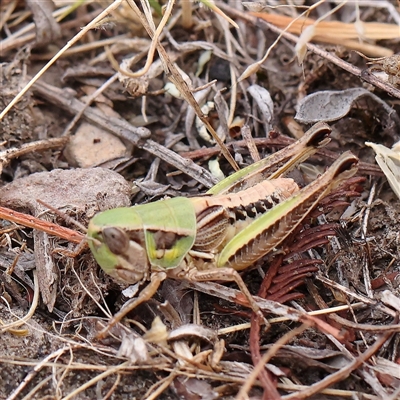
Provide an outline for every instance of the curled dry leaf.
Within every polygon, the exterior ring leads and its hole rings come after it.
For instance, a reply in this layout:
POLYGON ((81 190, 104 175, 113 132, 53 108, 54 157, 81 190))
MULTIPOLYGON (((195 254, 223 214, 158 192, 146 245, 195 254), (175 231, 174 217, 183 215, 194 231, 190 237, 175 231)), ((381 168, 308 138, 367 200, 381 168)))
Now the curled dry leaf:
POLYGON ((271 123, 274 115, 274 105, 271 97, 269 92, 264 88, 258 85, 254 84, 247 89, 248 93, 252 96, 258 107, 259 108, 261 117, 263 121, 264 125, 265 132, 271 131, 272 127, 271 123))
POLYGON ((163 304, 161 309, 172 308, 178 316, 174 315, 171 316, 170 321, 172 328, 180 326, 191 321, 191 317, 193 309, 193 299, 191 293, 180 282, 172 280, 166 280, 163 285, 161 290, 162 296, 166 301, 167 304, 163 304))
POLYGON ((54 3, 50 0, 43 1, 37 0, 27 0, 27 3, 32 13, 35 24, 36 30, 36 45, 40 47, 44 46, 57 40, 61 35, 61 30, 59 25, 51 13, 54 11, 54 3))
POLYGON ((365 89, 361 88, 353 88, 345 90, 335 91, 329 90, 316 92, 307 96, 300 102, 298 110, 296 114, 295 119, 302 123, 314 123, 320 121, 327 122, 339 120, 348 114, 352 107, 363 108, 361 100, 365 97, 373 101, 383 112, 386 117, 387 121, 383 121, 386 125, 390 125, 390 119, 400 128, 400 122, 396 112, 376 95, 365 89))
POLYGON ((316 25, 311 25, 307 27, 306 27, 301 34, 297 43, 296 44, 295 49, 296 55, 298 59, 300 66, 303 62, 307 52, 307 44, 312 40, 315 35, 315 31, 316 25))

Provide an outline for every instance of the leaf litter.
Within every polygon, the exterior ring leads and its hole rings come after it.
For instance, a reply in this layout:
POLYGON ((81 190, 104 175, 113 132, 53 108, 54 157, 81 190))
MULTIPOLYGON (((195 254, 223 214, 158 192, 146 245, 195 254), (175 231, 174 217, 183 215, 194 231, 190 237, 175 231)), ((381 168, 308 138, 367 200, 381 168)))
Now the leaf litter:
MULTIPOLYGON (((2 20, 1 109, 1 183, 0 206, 24 213, 26 218, 52 219, 56 224, 76 229, 71 223, 35 201, 42 200, 87 226, 88 220, 99 210, 160 199, 167 195, 196 196, 217 182, 208 170, 209 160, 218 174, 229 175, 233 170, 286 145, 311 122, 330 121, 333 129, 331 145, 311 158, 313 174, 319 174, 344 150, 352 150, 361 160, 358 178, 323 202, 310 220, 286 241, 282 250, 245 273, 244 280, 269 318, 268 328, 239 304, 243 296, 236 289, 214 283, 189 284, 167 281, 156 297, 130 314, 131 323, 114 327, 111 336, 100 342, 94 339, 106 320, 126 302, 121 292, 126 288, 101 272, 87 251, 72 259, 64 254, 74 249, 68 241, 4 220, 1 226, 0 279, 1 283, 0 324, 0 398, 159 398, 172 399, 257 398, 264 399, 317 398, 398 398, 399 394, 399 202, 374 161, 374 153, 364 142, 374 142, 381 162, 389 168, 388 182, 395 189, 399 185, 389 148, 399 140, 398 121, 397 59, 398 11, 390 2, 346 3, 336 6, 325 0, 306 5, 306 13, 291 6, 253 9, 249 13, 236 2, 234 6, 206 1, 202 3, 167 4, 162 15, 158 2, 135 4, 118 0, 105 10, 98 5, 55 3, 54 9, 30 0, 28 9, 11 0, 1 3, 2 20), (377 60, 373 68, 353 49, 377 60), (45 75, 35 73, 52 58, 45 75), (205 117, 203 105, 214 103, 205 117), (223 152, 213 141, 226 142, 223 152), (119 152, 115 151, 112 140, 118 140, 119 152), (206 126, 213 139, 203 135, 206 126), (340 216, 351 202, 345 218, 340 216)), ((293 176, 301 186, 306 178, 296 171, 293 176)))

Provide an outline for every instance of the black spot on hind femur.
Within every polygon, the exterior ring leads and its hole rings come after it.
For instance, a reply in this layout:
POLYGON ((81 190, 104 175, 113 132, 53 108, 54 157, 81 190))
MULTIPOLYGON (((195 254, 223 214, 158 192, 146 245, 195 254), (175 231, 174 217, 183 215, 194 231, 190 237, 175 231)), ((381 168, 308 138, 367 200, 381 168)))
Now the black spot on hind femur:
POLYGON ((257 214, 256 211, 256 207, 255 209, 254 204, 251 204, 244 207, 245 211, 247 214, 249 218, 255 218, 257 214))
POLYGON ((278 194, 273 193, 270 197, 272 201, 274 204, 275 205, 279 204, 281 201, 281 199, 276 195, 278 194))
POLYGON ((156 247, 156 249, 165 249, 167 250, 173 248, 173 247, 179 238, 181 236, 177 234, 177 233, 169 231, 164 231, 159 230, 155 231, 152 231, 156 247))
POLYGON ((235 214, 236 220, 246 220, 247 218, 247 213, 241 208, 235 208, 234 212, 235 214))
POLYGON ((261 200, 254 203, 254 207, 255 209, 258 214, 265 213, 268 209, 272 208, 272 204, 269 200, 265 199, 266 200, 261 200))

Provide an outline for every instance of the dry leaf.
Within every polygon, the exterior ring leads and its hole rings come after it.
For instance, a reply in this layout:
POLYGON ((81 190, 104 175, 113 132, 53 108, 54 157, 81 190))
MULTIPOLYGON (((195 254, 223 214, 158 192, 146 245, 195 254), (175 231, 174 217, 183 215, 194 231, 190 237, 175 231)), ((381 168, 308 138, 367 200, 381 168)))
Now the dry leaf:
POLYGON ((370 142, 364 143, 375 151, 376 155, 375 159, 380 167, 384 173, 392 189, 400 200, 400 153, 392 150, 383 145, 370 142))

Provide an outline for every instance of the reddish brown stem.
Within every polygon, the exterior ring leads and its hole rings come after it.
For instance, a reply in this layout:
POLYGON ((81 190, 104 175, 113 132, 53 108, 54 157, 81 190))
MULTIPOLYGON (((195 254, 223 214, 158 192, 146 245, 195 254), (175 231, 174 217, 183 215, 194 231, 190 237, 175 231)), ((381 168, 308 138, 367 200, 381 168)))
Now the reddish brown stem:
POLYGON ((56 236, 74 243, 79 243, 84 240, 85 236, 79 232, 69 229, 50 222, 39 219, 27 214, 17 212, 10 209, 4 207, 0 207, 0 218, 20 224, 24 226, 42 231, 54 236, 56 236))

